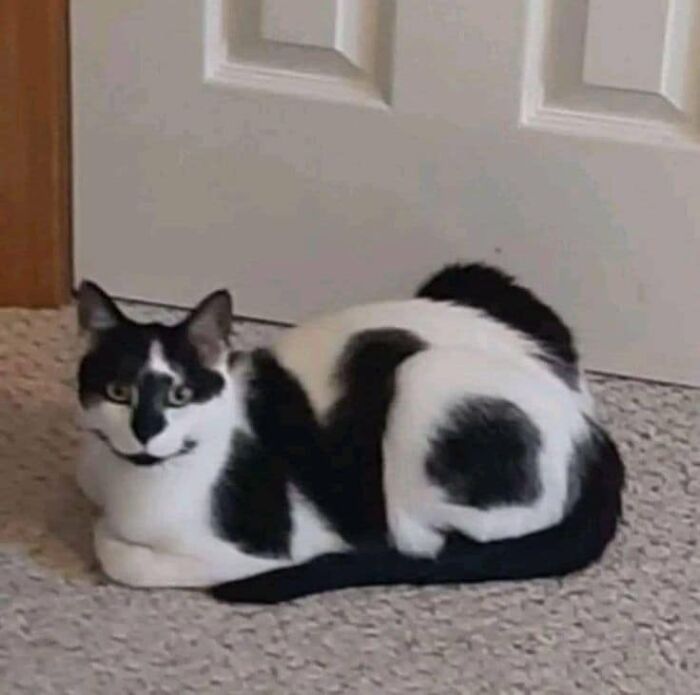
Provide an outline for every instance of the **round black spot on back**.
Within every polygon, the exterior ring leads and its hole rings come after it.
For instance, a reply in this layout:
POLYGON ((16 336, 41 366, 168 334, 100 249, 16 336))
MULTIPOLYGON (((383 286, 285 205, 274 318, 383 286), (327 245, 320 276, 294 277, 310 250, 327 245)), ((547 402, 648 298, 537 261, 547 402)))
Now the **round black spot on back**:
POLYGON ((518 406, 506 400, 490 398, 468 399, 453 409, 435 437, 426 465, 427 472, 432 481, 443 488, 452 502, 484 509, 507 504, 527 504, 536 500, 541 491, 537 460, 541 446, 540 431, 518 406))

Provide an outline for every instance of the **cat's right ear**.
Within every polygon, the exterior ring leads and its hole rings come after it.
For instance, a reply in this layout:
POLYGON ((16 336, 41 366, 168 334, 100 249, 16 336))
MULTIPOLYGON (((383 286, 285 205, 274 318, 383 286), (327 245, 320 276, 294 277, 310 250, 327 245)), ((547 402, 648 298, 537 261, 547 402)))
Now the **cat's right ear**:
POLYGON ((83 281, 78 289, 77 296, 78 321, 81 329, 92 334, 109 330, 120 324, 124 319, 122 314, 108 294, 95 283, 88 281, 83 281))

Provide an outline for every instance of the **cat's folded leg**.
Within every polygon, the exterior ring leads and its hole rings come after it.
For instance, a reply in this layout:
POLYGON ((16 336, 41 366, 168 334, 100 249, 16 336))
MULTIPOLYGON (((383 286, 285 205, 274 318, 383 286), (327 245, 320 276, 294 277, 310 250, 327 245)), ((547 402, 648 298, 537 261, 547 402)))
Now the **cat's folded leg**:
POLYGON ((121 584, 138 587, 173 586, 192 586, 202 585, 202 572, 198 564, 185 557, 177 557, 160 553, 147 546, 128 543, 111 533, 104 518, 96 523, 94 534, 95 551, 104 573, 111 579, 121 584))
POLYGON ((287 566, 288 561, 252 556, 239 551, 233 546, 222 541, 204 542, 196 554, 177 554, 164 552, 148 546, 129 543, 119 538, 111 532, 103 517, 97 522, 94 533, 95 551, 105 574, 118 583, 136 587, 172 587, 187 588, 208 587, 221 582, 243 578, 287 566))

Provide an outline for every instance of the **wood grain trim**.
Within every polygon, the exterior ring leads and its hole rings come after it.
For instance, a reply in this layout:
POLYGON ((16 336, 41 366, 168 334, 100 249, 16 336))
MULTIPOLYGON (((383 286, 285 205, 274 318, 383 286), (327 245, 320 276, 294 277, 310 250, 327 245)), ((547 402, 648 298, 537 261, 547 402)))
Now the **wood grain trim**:
POLYGON ((0 0, 0 305, 36 307, 60 305, 69 299, 71 286, 70 241, 68 23, 68 0, 0 0))

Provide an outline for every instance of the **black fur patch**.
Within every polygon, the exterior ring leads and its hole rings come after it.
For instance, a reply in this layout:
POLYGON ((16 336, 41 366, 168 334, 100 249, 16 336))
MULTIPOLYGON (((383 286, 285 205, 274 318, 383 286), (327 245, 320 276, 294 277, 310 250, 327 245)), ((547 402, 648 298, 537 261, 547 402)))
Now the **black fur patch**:
POLYGON ((485 509, 502 504, 530 503, 537 499, 541 491, 537 460, 541 445, 540 432, 522 410, 506 400, 487 398, 467 400, 451 411, 446 422, 434 438, 431 451, 426 462, 426 469, 430 478, 447 492, 450 502, 485 509))
POLYGON ((250 552, 266 555, 288 555, 291 530, 291 516, 288 488, 295 471, 323 469, 326 463, 321 431, 305 392, 294 377, 284 369, 268 350, 256 350, 250 356, 250 374, 247 386, 246 411, 253 434, 252 438, 238 434, 234 437, 230 457, 223 475, 214 490, 214 515, 224 535, 250 552))
POLYGON ((342 390, 342 395, 327 417, 325 441, 332 478, 328 481, 313 475, 305 482, 306 486, 335 525, 347 542, 358 545, 385 539, 387 527, 383 481, 382 443, 389 408, 395 394, 395 372, 402 362, 423 349, 426 345, 409 331, 396 329, 378 329, 360 332, 350 340, 339 362, 336 378, 342 390), (330 497, 326 491, 329 484, 334 488, 330 497))
POLYGON ((563 381, 573 388, 578 388, 578 357, 571 332, 557 314, 529 290, 517 284, 512 277, 498 269, 481 264, 449 266, 428 280, 417 292, 417 296, 434 300, 458 303, 481 309, 493 317, 535 340, 543 352, 543 359, 563 381))
POLYGON ((615 535, 622 512, 622 494, 625 478, 624 467, 614 443, 599 425, 592 423, 589 436, 580 443, 576 453, 579 478, 576 496, 564 519, 555 526, 523 537, 488 543, 475 543, 453 532, 436 560, 407 557, 388 547, 352 553, 326 555, 296 567, 283 569, 215 587, 211 593, 218 599, 225 602, 270 604, 296 599, 311 594, 353 587, 398 584, 426 585, 439 584, 461 584, 490 581, 521 580, 542 577, 560 577, 582 569, 599 559, 615 535))
POLYGON ((241 432, 234 434, 231 458, 215 488, 213 500, 215 522, 225 537, 239 544, 244 551, 267 556, 288 556, 291 530, 291 517, 287 491, 288 472, 285 460, 279 455, 284 452, 276 450, 278 442, 272 442, 267 446, 259 440, 241 432))
POLYGON ((252 552, 267 554, 288 553, 291 527, 287 489, 291 483, 318 509, 323 517, 348 543, 358 547, 385 543, 387 529, 383 491, 381 444, 388 410, 394 391, 394 372, 402 361, 422 348, 422 342, 406 331, 380 330, 360 333, 351 340, 341 358, 336 377, 342 393, 321 424, 317 420, 304 390, 295 378, 267 350, 258 350, 251 355, 251 371, 246 408, 255 439, 241 446, 235 441, 226 471, 215 491, 215 516, 224 534, 252 552), (251 515, 258 518, 252 523, 247 519, 251 515))

